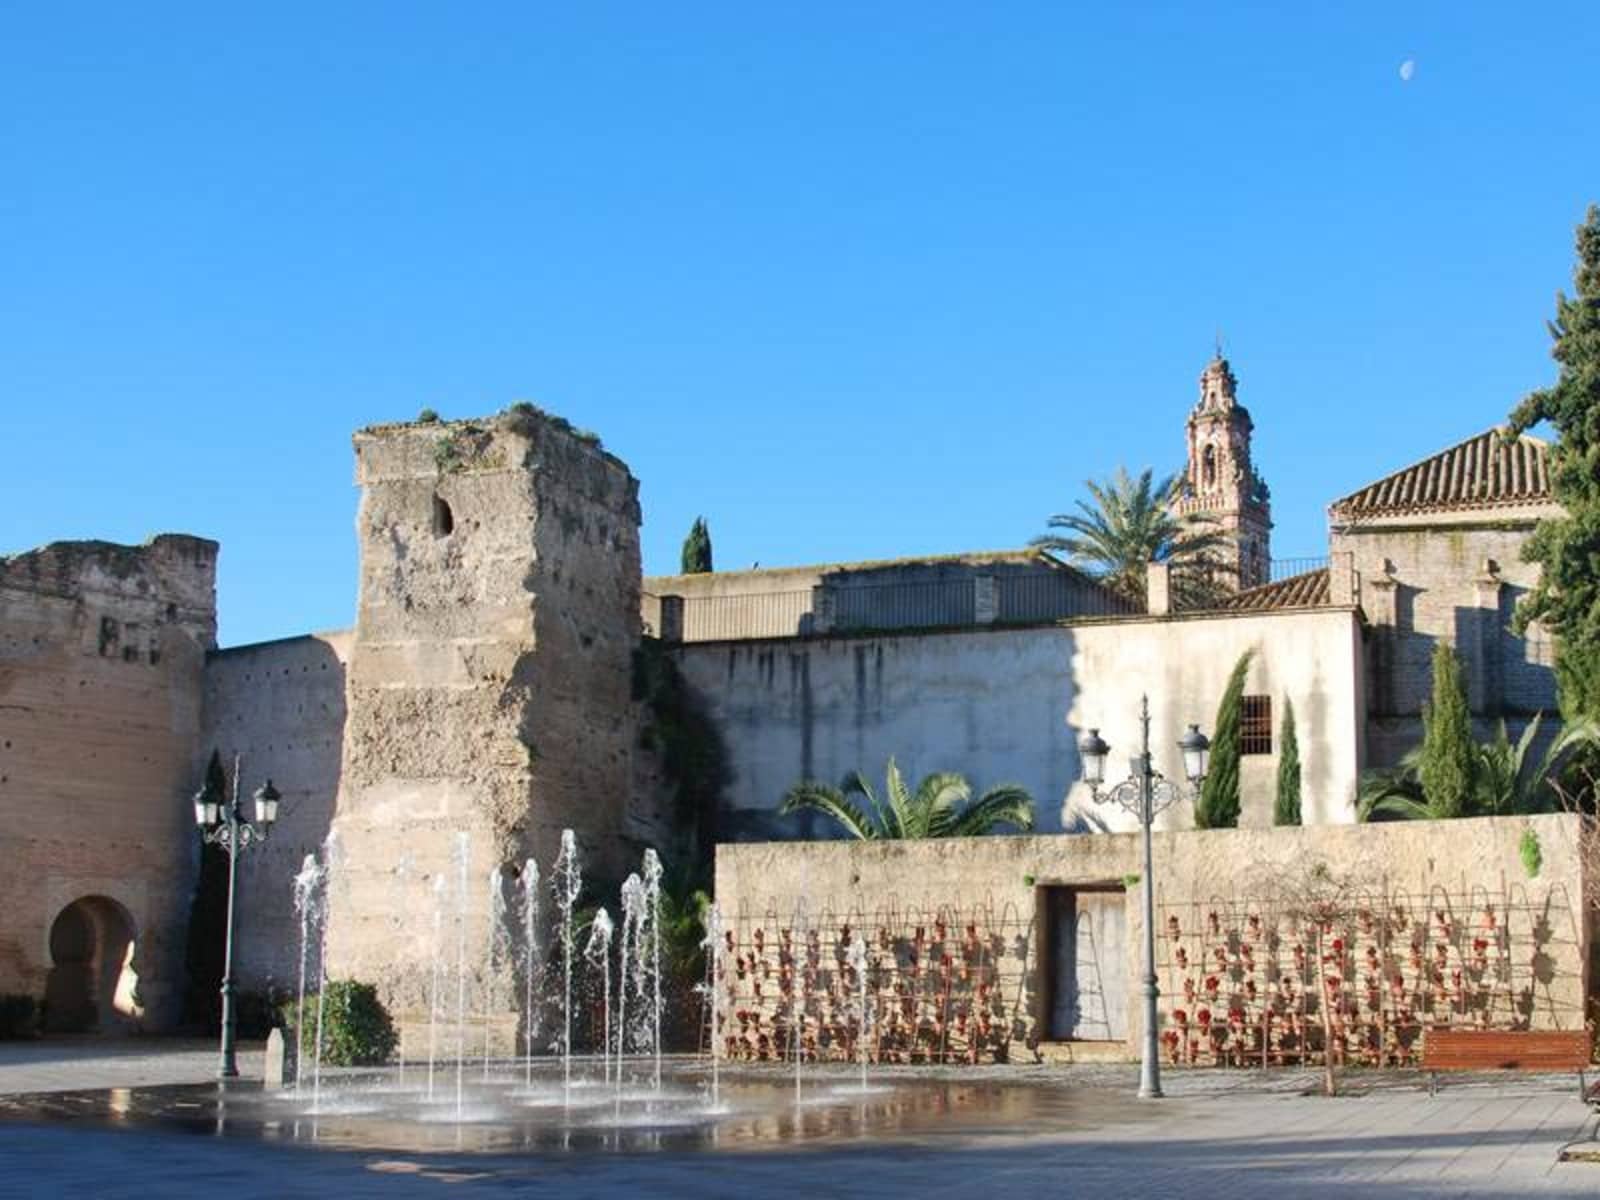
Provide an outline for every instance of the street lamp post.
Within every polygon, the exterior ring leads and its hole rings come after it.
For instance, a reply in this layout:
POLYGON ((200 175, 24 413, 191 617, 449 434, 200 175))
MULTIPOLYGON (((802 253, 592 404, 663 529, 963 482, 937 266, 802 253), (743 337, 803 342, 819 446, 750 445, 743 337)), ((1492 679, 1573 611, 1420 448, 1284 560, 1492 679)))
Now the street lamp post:
MULTIPOLYGON (((1078 741, 1083 777, 1097 803, 1114 803, 1135 814, 1142 825, 1144 862, 1142 896, 1144 935, 1144 1017, 1142 1067, 1138 1097, 1146 1099, 1162 1097, 1159 1072, 1158 1015, 1159 990, 1155 968, 1154 889, 1153 872, 1152 823, 1157 814, 1184 796, 1182 789, 1154 769, 1150 746, 1150 722, 1148 696, 1141 698, 1142 745, 1140 752, 1130 758, 1130 777, 1102 791, 1110 748, 1095 729, 1088 730, 1078 741)), ((1182 752, 1185 774, 1195 790, 1205 776, 1210 742, 1193 723, 1178 744, 1182 752)))
POLYGON ((235 924, 235 898, 237 857, 245 848, 266 837, 276 819, 280 795, 269 780, 253 794, 256 820, 252 822, 243 816, 239 797, 240 757, 236 754, 229 798, 222 800, 205 787, 196 793, 193 801, 195 818, 204 842, 219 846, 228 854, 228 885, 224 972, 220 990, 222 1001, 219 1077, 229 1078, 238 1076, 235 1049, 236 1021, 232 972, 232 959, 235 924))

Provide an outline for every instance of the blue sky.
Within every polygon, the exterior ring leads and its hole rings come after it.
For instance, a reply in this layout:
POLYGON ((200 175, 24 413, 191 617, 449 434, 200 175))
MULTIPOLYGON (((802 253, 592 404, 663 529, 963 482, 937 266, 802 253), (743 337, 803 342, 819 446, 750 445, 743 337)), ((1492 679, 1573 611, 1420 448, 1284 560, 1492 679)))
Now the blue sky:
POLYGON ((0 49, 0 395, 6 462, 0 552, 77 536, 134 541, 167 529, 219 538, 221 637, 225 645, 350 624, 356 596, 350 431, 431 407, 456 418, 530 399, 600 433, 642 481, 645 569, 672 570, 691 519, 705 513, 724 568, 1019 546, 1118 463, 1172 469, 1182 460, 1182 424, 1219 326, 1257 428, 1257 460, 1274 491, 1277 557, 1324 553, 1324 505, 1340 493, 1496 422, 1523 392, 1554 377, 1544 322, 1572 270, 1572 229, 1600 192, 1600 28, 1587 4, 1179 5, 937 4, 603 4, 29 5, 10 12, 0 49))

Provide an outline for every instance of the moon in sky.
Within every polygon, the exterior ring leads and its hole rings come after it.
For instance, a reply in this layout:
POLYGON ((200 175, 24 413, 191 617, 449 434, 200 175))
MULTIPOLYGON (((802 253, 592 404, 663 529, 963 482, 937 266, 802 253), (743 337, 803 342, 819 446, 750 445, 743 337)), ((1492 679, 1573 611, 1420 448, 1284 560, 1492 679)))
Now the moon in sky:
POLYGON ((1416 69, 1416 65, 1413 59, 1406 59, 1399 67, 1399 76, 1402 82, 1409 82, 1413 79, 1416 69))

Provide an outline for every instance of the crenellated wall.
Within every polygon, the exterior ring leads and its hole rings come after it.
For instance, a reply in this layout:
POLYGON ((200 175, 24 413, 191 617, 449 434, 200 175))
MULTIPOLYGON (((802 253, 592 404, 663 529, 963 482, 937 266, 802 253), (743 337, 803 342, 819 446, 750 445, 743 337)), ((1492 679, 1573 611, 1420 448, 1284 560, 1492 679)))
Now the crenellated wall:
POLYGON ((25 992, 48 1001, 50 1025, 165 1028, 177 1020, 184 984, 184 936, 197 852, 189 799, 196 784, 205 655, 214 644, 216 542, 168 533, 137 547, 97 542, 64 542, 0 559, 0 864, 0 992, 25 992))

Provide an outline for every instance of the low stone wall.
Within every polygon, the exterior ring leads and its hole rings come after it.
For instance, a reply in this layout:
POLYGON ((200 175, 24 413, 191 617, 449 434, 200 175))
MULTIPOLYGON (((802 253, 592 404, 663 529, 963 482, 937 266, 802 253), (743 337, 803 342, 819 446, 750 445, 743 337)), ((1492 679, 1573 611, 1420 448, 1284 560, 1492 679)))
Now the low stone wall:
MULTIPOLYGON (((1366 826, 1176 832, 1155 835, 1157 962, 1165 1058, 1178 1064, 1320 1062, 1330 1044, 1336 1061, 1415 1062, 1426 1027, 1576 1028, 1583 1022, 1595 921, 1583 908, 1583 830, 1577 817, 1551 815, 1366 826)), ((979 1061, 1093 1053, 1133 1057, 1139 1044, 1142 998, 1141 846, 1134 834, 875 842, 723 845, 718 850, 716 889, 722 932, 723 1049, 732 1058, 806 1057, 918 1061, 979 1061), (1084 947, 1094 930, 1115 935, 1084 947)))

